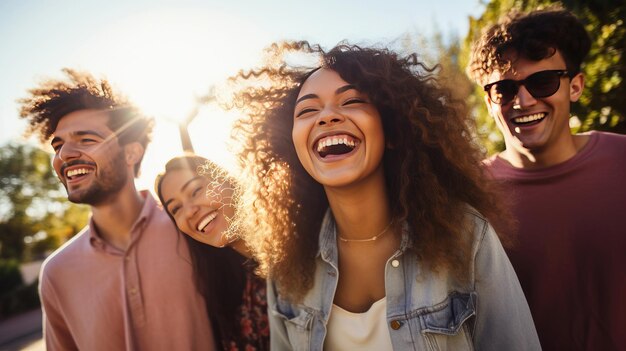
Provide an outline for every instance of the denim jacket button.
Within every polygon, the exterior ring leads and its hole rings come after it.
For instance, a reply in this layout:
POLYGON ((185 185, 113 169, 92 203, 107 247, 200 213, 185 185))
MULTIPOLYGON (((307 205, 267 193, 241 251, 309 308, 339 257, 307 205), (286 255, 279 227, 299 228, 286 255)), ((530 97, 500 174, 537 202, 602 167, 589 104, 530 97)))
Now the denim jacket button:
POLYGON ((390 322, 390 325, 393 330, 398 330, 402 326, 402 322, 397 320, 394 320, 390 322))
POLYGON ((397 268, 400 264, 398 260, 396 259, 394 259, 391 263, 391 265, 395 268, 397 268))

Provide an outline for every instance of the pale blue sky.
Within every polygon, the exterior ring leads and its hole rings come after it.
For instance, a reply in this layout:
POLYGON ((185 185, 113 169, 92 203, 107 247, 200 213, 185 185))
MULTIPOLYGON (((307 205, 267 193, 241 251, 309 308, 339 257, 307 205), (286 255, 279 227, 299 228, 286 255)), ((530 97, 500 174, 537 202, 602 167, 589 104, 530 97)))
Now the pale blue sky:
MULTIPOLYGON (((284 39, 304 39, 330 47, 342 40, 361 43, 385 43, 409 32, 427 34, 436 29, 450 35, 466 36, 469 15, 479 16, 484 9, 479 0, 408 1, 404 0, 331 1, 239 0, 132 0, 80 1, 58 0, 0 0, 0 146, 11 140, 20 140, 25 124, 18 120, 16 99, 20 97, 42 77, 58 77, 61 67, 74 67, 89 70, 99 76, 107 76, 113 84, 151 114, 163 118, 161 129, 176 130, 171 118, 191 109, 193 94, 202 94, 207 87, 240 68, 250 67, 260 55, 261 48, 273 41, 284 39)), ((159 155, 145 155, 157 167, 179 151, 177 134, 167 135, 162 131, 156 133, 151 152, 159 155), (158 138, 176 139, 168 153, 163 153, 165 142, 158 138)), ((215 146, 204 146, 200 140, 218 139, 222 136, 209 134, 212 124, 197 123, 193 128, 192 137, 198 153, 215 158, 211 151, 215 146)), ((149 187, 155 172, 144 168, 145 179, 142 184, 149 187)), ((217 135, 225 133, 218 127, 217 135)))

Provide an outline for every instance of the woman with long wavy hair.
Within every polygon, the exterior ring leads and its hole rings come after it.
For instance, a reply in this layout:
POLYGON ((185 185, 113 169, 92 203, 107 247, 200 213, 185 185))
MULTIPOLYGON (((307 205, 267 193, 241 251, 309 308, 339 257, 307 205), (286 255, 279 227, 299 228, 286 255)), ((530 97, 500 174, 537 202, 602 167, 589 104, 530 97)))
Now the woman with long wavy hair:
POLYGON ((236 212, 239 197, 235 180, 221 167, 207 159, 193 154, 173 158, 166 163, 164 172, 158 175, 155 181, 155 190, 165 210, 189 245, 193 267, 195 283, 204 297, 216 340, 224 351, 237 350, 269 350, 269 337, 265 280, 254 274, 255 264, 243 242, 237 237, 236 212))
POLYGON ((473 141, 472 123, 464 112, 464 106, 437 82, 436 72, 419 62, 416 53, 403 57, 390 50, 340 44, 329 51, 303 42, 273 44, 269 57, 274 60, 261 68, 240 73, 231 80, 242 85, 233 102, 248 114, 235 125, 235 137, 243 144, 238 156, 249 180, 245 214, 248 220, 245 239, 259 261, 259 269, 269 277, 268 300, 272 350, 335 350, 348 349, 393 350, 438 349, 461 350, 534 350, 540 348, 526 300, 499 240, 486 219, 499 215, 496 203, 480 168, 481 154, 473 141), (297 64, 309 55, 321 61, 315 68, 297 64))

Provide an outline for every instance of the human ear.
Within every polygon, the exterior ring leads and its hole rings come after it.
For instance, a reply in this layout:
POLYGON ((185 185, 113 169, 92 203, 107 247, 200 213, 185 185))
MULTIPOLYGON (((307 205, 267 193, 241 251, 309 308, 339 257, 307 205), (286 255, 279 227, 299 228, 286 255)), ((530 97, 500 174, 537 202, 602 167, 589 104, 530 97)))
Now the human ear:
POLYGON ((133 166, 141 160, 145 151, 143 146, 138 142, 132 142, 124 146, 125 158, 127 165, 133 166))
POLYGON ((569 88, 570 102, 574 102, 578 101, 581 95, 584 88, 584 76, 582 73, 578 73, 576 76, 572 77, 570 81, 569 88))

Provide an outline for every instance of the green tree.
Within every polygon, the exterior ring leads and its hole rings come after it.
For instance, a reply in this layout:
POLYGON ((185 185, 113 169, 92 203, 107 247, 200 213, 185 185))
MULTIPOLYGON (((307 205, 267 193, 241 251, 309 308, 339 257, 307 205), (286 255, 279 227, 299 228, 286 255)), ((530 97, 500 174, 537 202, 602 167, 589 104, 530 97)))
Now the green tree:
MULTIPOLYGON (((626 42, 626 2, 617 0, 566 0, 560 2, 541 0, 492 0, 486 4, 485 12, 478 18, 470 18, 469 32, 464 42, 459 61, 462 67, 467 67, 471 43, 480 36, 482 29, 494 23, 503 15, 514 8, 524 11, 545 7, 557 3, 572 11, 581 19, 591 37, 592 45, 590 53, 582 68, 586 78, 584 91, 580 101, 572 106, 572 117, 571 124, 573 132, 583 132, 591 130, 603 130, 626 134, 626 71, 626 66, 624 57, 626 42)), ((489 116, 483 101, 484 93, 480 87, 475 87, 474 92, 468 102, 473 110, 480 130, 484 132, 483 142, 490 152, 501 151, 504 147, 502 136, 497 130, 494 120, 489 116)))
POLYGON ((56 248, 74 234, 87 223, 88 207, 76 205, 67 201, 65 193, 51 166, 49 153, 27 144, 10 143, 0 148, 0 258, 26 260, 56 248))
MULTIPOLYGON (((473 101, 480 95, 474 94, 475 84, 468 77, 465 73, 465 68, 461 61, 463 58, 463 50, 462 41, 455 35, 450 35, 446 37, 442 31, 435 27, 431 36, 426 36, 420 33, 415 32, 405 34, 401 39, 401 46, 400 50, 404 52, 418 52, 420 60, 431 68, 435 68, 436 75, 439 83, 446 86, 451 90, 452 96, 458 103, 456 106, 467 114, 472 114, 477 119, 482 115, 475 113, 475 106, 481 106, 473 101)), ((485 124, 477 122, 478 132, 477 140, 481 140, 486 139, 491 131, 485 124)), ((479 145, 484 148, 485 143, 479 145)))

